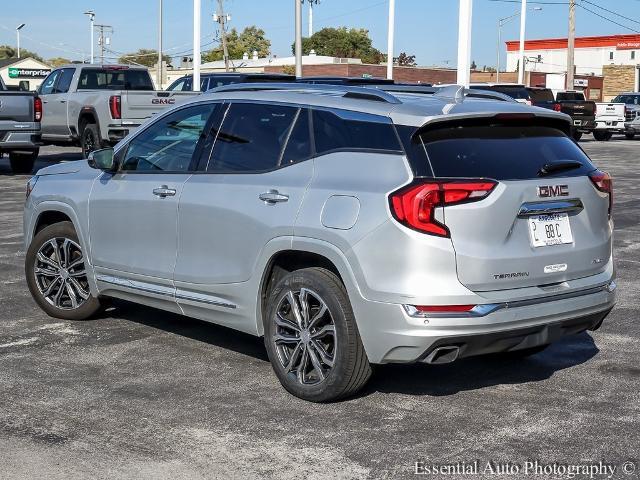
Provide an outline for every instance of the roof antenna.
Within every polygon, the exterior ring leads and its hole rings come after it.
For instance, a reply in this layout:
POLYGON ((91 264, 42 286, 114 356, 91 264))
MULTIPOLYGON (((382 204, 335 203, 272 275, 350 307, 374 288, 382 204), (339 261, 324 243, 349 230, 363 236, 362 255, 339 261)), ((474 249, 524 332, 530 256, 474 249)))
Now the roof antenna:
POLYGON ((438 89, 434 96, 435 97, 449 100, 453 100, 454 102, 459 103, 464 100, 464 95, 465 87, 460 85, 450 85, 438 89))

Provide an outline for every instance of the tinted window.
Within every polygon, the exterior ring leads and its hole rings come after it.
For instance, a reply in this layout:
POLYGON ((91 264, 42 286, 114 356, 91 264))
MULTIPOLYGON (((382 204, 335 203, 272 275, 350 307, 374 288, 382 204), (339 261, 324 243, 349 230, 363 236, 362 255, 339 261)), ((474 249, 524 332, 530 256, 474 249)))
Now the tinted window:
POLYGON ((542 102, 553 102, 554 100, 553 92, 548 89, 530 89, 529 94, 531 99, 533 103, 542 102))
POLYGON ((105 68, 107 69, 83 69, 78 83, 78 89, 96 89, 115 90, 119 89, 126 90, 142 90, 146 91, 154 89, 150 76, 146 70, 122 70, 105 68))
POLYGON ((230 105, 217 136, 208 169, 214 172, 259 172, 273 169, 279 167, 282 152, 299 109, 292 107, 262 104, 235 103, 230 105))
POLYGON ((185 83, 185 78, 180 78, 172 83, 167 89, 169 91, 182 91, 186 89, 184 87, 185 83))
POLYGON ((585 100, 584 95, 583 93, 579 92, 558 92, 557 95, 557 100, 560 101, 583 101, 585 100))
POLYGON ((206 123, 214 107, 214 104, 202 104, 178 110, 155 122, 130 142, 122 166, 122 170, 131 171, 157 171, 184 172, 189 171, 193 155, 206 123))
POLYGON ((69 90, 74 73, 76 69, 70 68, 66 68, 68 69, 63 69, 59 79, 55 87, 54 93, 65 93, 69 90))
POLYGON ((622 103, 636 105, 640 103, 640 96, 632 95, 621 95, 613 99, 613 102, 617 102, 622 103))
POLYGON ((320 110, 313 110, 313 128, 316 151, 319 154, 338 149, 369 149, 399 151, 401 148, 393 127, 386 118, 372 115, 342 111, 339 116, 332 112, 320 110))
POLYGON ((562 132, 553 128, 534 126, 527 127, 517 126, 488 126, 475 126, 439 128, 420 134, 429 161, 436 177, 451 177, 492 178, 498 180, 513 180, 538 178, 538 171, 546 164, 566 160, 577 160, 584 166, 580 168, 558 172, 556 176, 567 176, 582 175, 591 171, 595 168, 580 148, 562 132))
POLYGON ((306 109, 301 109, 295 124, 289 136, 284 152, 282 156, 281 165, 286 165, 298 162, 309 158, 312 154, 310 135, 310 111, 306 109))
POLYGON ((53 93, 53 89, 56 81, 62 70, 55 70, 50 74, 48 75, 42 83, 40 87, 39 92, 41 95, 45 95, 53 93))
POLYGON ((507 95, 515 99, 528 100, 529 98, 529 93, 525 87, 520 86, 516 86, 500 85, 492 86, 486 85, 488 86, 472 86, 472 88, 476 89, 494 91, 507 95))

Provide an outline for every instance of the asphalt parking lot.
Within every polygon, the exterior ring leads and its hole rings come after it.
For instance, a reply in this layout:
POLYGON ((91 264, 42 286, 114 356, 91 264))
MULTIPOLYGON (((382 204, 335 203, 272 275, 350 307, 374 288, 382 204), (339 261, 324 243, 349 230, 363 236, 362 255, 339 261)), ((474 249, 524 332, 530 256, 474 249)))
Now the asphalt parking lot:
MULTIPOLYGON (((29 297, 23 273, 22 214, 26 176, 11 176, 6 156, 0 160, 0 272, 0 478, 327 478, 411 478, 416 460, 438 465, 480 461, 481 474, 465 478, 496 478, 482 470, 487 462, 517 464, 537 460, 542 464, 586 464, 602 462, 617 467, 611 478, 638 478, 638 471, 629 475, 622 472, 624 462, 640 463, 640 142, 615 139, 609 142, 580 142, 598 166, 615 177, 615 250, 618 278, 618 304, 599 331, 568 338, 530 359, 512 363, 496 358, 469 359, 447 365, 380 366, 366 389, 356 398, 328 405, 309 404, 285 393, 273 374, 260 339, 202 322, 122 302, 98 319, 85 322, 66 322, 47 317, 29 297)), ((44 148, 36 168, 61 160, 78 158, 77 149, 44 148)), ((425 478, 460 478, 442 474, 425 478)), ((528 478, 519 473, 505 478, 528 478)), ((553 478, 542 474, 530 478, 553 478)))

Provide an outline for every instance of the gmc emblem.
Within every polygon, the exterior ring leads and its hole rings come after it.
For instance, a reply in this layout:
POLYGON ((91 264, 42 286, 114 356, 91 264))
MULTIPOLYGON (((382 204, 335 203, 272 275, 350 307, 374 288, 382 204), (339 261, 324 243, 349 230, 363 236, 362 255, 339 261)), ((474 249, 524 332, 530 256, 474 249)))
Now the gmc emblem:
POLYGON ((555 186, 538 186, 538 196, 542 198, 556 197, 563 196, 569 196, 568 185, 557 185, 555 186))
POLYGON ((175 99, 171 98, 153 98, 152 100, 152 104, 175 104, 175 99))

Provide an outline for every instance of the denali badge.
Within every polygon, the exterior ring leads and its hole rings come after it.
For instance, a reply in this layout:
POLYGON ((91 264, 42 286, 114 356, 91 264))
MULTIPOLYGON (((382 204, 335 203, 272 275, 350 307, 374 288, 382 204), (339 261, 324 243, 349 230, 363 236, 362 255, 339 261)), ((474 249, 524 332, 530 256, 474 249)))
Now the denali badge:
POLYGON ((542 198, 556 197, 561 196, 569 196, 568 185, 559 185, 553 186, 549 186, 538 186, 538 196, 542 198))
POLYGON ((514 272, 512 273, 507 273, 495 274, 493 275, 495 280, 502 279, 516 278, 523 277, 527 277, 529 276, 529 272, 514 272))
POLYGON ((563 272, 567 270, 567 264, 555 264, 551 265, 548 265, 544 267, 544 273, 554 273, 563 272))

